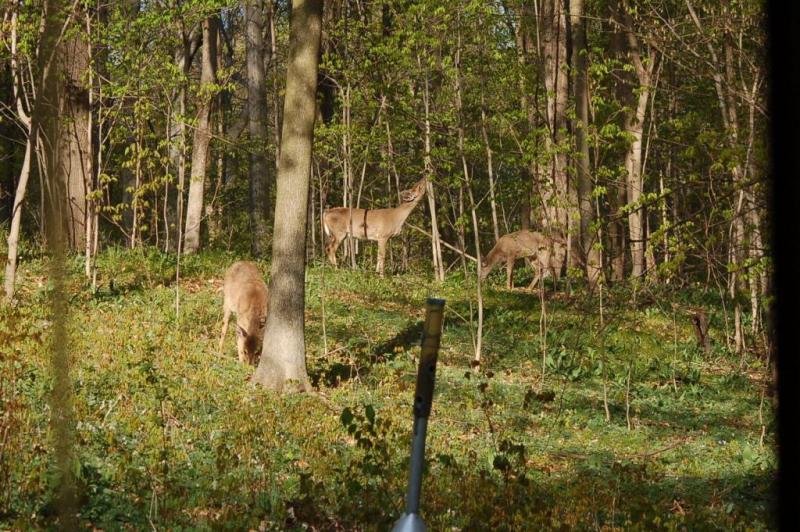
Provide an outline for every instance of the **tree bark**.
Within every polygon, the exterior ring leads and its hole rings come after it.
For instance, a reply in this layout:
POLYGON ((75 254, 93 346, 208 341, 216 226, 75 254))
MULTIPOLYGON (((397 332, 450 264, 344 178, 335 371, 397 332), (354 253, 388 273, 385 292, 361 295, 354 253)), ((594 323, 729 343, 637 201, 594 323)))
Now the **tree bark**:
MULTIPOLYGON (((577 209, 577 196, 567 177, 567 166, 566 155, 560 148, 566 128, 566 113, 568 89, 567 60, 567 31, 563 0, 545 0, 542 5, 540 26, 542 39, 541 48, 541 65, 546 93, 546 111, 549 133, 546 145, 547 150, 550 155, 550 163, 543 180, 541 188, 544 205, 542 224, 548 230, 555 229, 578 236, 579 230, 572 230, 572 213, 577 209)), ((569 252, 569 266, 577 265, 577 247, 570 241, 569 252)))
POLYGON ((594 287, 602 275, 602 266, 600 258, 600 251, 596 246, 598 238, 592 201, 592 180, 590 172, 590 163, 588 137, 589 118, 588 67, 586 37, 586 23, 583 18, 584 12, 583 0, 570 0, 570 15, 572 38, 572 55, 574 75, 574 94, 576 109, 575 141, 577 154, 575 160, 580 218, 581 259, 584 261, 587 278, 590 286, 594 287))
POLYGON ((248 112, 248 122, 251 150, 249 156, 249 200, 251 240, 251 247, 253 255, 258 257, 263 256, 266 250, 266 241, 268 230, 269 194, 269 184, 270 168, 265 154, 267 138, 266 109, 266 84, 263 35, 264 17, 264 0, 247 0, 245 13, 246 21, 246 49, 248 98, 247 102, 248 112))
MULTIPOLYGON (((61 42, 59 55, 61 59, 63 89, 60 93, 59 108, 59 116, 64 122, 63 131, 59 138, 59 176, 66 192, 65 203, 65 215, 62 220, 66 234, 66 243, 71 250, 81 250, 85 246, 87 206, 87 184, 92 180, 91 169, 93 151, 90 139, 86 134, 90 121, 89 93, 86 76, 90 66, 90 44, 83 31, 74 31, 69 38, 61 42)), ((79 14, 74 18, 83 19, 79 14)))
POLYGON ((322 0, 293 0, 291 15, 286 93, 278 175, 268 316, 262 353, 253 381, 275 390, 310 390, 310 385, 306 370, 304 328, 305 277, 305 256, 308 194, 316 105, 316 97, 322 12, 322 0))
POLYGON ((197 108, 197 122, 194 132, 189 190, 186 212, 186 221, 183 251, 187 255, 196 252, 200 246, 200 237, 201 221, 203 212, 204 188, 209 156, 209 146, 211 138, 211 124, 210 117, 213 98, 211 87, 216 81, 217 49, 216 44, 217 40, 216 36, 218 20, 215 16, 211 16, 203 21, 203 46, 200 91, 197 108))

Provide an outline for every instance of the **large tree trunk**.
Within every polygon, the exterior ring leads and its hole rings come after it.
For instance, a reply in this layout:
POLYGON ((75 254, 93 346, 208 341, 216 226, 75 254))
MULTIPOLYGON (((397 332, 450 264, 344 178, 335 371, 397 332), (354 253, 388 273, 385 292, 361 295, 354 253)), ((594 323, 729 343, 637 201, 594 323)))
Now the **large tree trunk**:
POLYGON ((71 37, 60 44, 60 53, 63 71, 61 79, 65 89, 60 93, 59 108, 59 116, 65 123, 58 143, 60 168, 59 175, 66 192, 65 203, 65 214, 63 222, 66 233, 66 242, 71 250, 81 250, 85 245, 85 237, 87 209, 87 183, 92 182, 91 167, 93 153, 90 138, 86 133, 90 123, 89 91, 87 84, 87 73, 90 66, 90 45, 83 31, 75 31, 71 37))
POLYGON ((586 37, 586 23, 583 18, 584 12, 583 0, 570 0, 570 11, 572 38, 572 54, 574 74, 574 93, 577 122, 575 128, 576 155, 575 160, 580 218, 581 258, 584 262, 587 276, 590 286, 595 286, 602 274, 600 251, 595 245, 598 241, 597 230, 594 226, 595 222, 595 210, 592 204, 592 179, 590 173, 590 164, 588 136, 589 119, 588 68, 586 37))
POLYGON ((203 212, 204 188, 209 156, 209 146, 211 138, 211 123, 210 118, 213 96, 210 92, 210 86, 216 82, 217 49, 216 44, 217 40, 216 35, 218 22, 216 16, 211 16, 203 21, 203 45, 200 94, 197 109, 197 122, 194 133, 188 201, 186 209, 186 223, 183 250, 185 254, 195 253, 200 248, 200 236, 201 220, 203 212))
POLYGON ((67 123, 63 114, 65 100, 71 100, 76 94, 64 95, 76 89, 65 86, 61 65, 71 65, 71 58, 65 56, 71 47, 56 44, 66 25, 63 4, 57 0, 44 0, 42 7, 42 32, 40 37, 38 63, 41 83, 37 88, 32 120, 38 123, 37 147, 40 174, 44 178, 43 201, 47 244, 51 254, 48 271, 48 281, 52 288, 48 290, 49 314, 49 344, 46 348, 46 355, 51 365, 49 408, 50 432, 52 439, 52 458, 54 465, 53 507, 61 529, 78 530, 78 497, 75 474, 77 463, 74 450, 76 427, 72 405, 73 387, 70 376, 70 349, 68 320, 70 307, 66 283, 66 253, 70 235, 65 230, 75 230, 71 219, 73 211, 69 202, 68 181, 63 175, 72 162, 59 160, 63 156, 71 156, 70 150, 65 150, 62 136, 74 137, 74 131, 67 123))
MULTIPOLYGON (((528 53, 532 47, 530 35, 527 27, 530 17, 529 8, 522 4, 519 8, 517 20, 514 26, 516 53, 519 70, 518 80, 520 99, 520 108, 526 112, 527 123, 532 129, 535 125, 535 115, 528 89, 526 85, 525 73, 528 68, 528 53)), ((536 175, 532 164, 523 164, 520 170, 523 186, 526 187, 520 198, 519 213, 521 229, 528 230, 530 226, 532 208, 530 198, 531 191, 535 188, 536 175)), ((523 133, 526 137, 530 132, 526 129, 523 133)))
MULTIPOLYGON (((560 149, 566 129, 566 112, 568 95, 567 54, 567 31, 563 0, 547 0, 543 2, 540 15, 541 43, 541 65, 546 93, 546 114, 549 132, 546 147, 551 159, 541 184, 544 206, 542 225, 549 230, 556 229, 577 236, 578 231, 573 231, 572 224, 573 213, 577 206, 577 197, 567 178, 567 165, 566 154, 560 149)), ((576 247, 571 241, 569 248, 569 265, 574 267, 578 255, 576 247)))
POLYGON ((284 108, 284 119, 278 172, 268 316, 261 358, 253 380, 269 388, 280 391, 286 387, 296 390, 310 390, 306 368, 304 326, 305 275, 307 208, 316 104, 319 52, 321 34, 322 0, 294 0, 291 13, 286 93, 284 108))
POLYGON ((269 178, 271 171, 265 154, 267 134, 266 115, 266 88, 263 33, 264 20, 263 11, 264 0, 248 0, 246 6, 246 43, 248 98, 247 102, 248 114, 248 121, 251 149, 249 156, 249 198, 251 245, 253 256, 263 256, 266 250, 266 240, 268 231, 269 193, 269 178))

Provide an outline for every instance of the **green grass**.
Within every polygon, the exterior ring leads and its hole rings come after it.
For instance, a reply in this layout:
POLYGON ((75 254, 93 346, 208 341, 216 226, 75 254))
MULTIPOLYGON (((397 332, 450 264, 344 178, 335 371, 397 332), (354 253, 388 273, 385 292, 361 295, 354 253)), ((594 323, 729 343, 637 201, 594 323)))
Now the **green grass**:
MULTIPOLYGON (((100 289, 93 295, 84 285, 80 258, 71 261, 69 322, 81 520, 102 529, 345 529, 386 530, 402 512, 411 432, 411 406, 425 297, 446 297, 447 309, 427 444, 422 514, 431 530, 641 529, 760 530, 773 528, 770 487, 776 471, 773 418, 768 397, 761 410, 765 371, 753 356, 744 371, 724 347, 724 317, 713 301, 707 302, 715 347, 709 356, 697 349, 687 314, 678 311, 674 328, 672 307, 664 294, 617 292, 604 297, 604 326, 600 327, 597 297, 547 293, 545 375, 542 383, 541 303, 537 294, 505 290, 501 274, 493 275, 486 290, 482 372, 471 371, 473 352, 470 317, 477 318, 473 283, 458 272, 439 285, 428 276, 410 273, 380 278, 373 274, 311 266, 307 276, 307 366, 319 394, 280 396, 247 383, 252 369, 238 363, 231 334, 221 355, 215 352, 221 325, 221 277, 233 256, 210 251, 181 261, 180 310, 176 316, 175 257, 154 253, 111 250, 100 256, 100 289), (607 422, 603 402, 604 373, 611 419, 607 422)), ((55 528, 53 487, 56 482, 49 435, 48 280, 42 259, 22 264, 18 307, 0 307, 0 452, 0 529, 55 528)), ((702 299, 699 293, 671 295, 675 302, 702 299)), ((524 271, 516 282, 526 286, 524 271)))

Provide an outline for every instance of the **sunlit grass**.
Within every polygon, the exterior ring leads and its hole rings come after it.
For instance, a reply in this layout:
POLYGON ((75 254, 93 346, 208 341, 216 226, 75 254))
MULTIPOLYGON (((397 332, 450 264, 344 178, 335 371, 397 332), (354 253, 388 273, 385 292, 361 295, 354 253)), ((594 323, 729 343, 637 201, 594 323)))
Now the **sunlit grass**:
MULTIPOLYGON (((537 293, 503 290, 503 279, 494 275, 486 288, 483 366, 478 374, 471 369, 475 320, 474 281, 457 274, 438 286, 429 276, 412 273, 385 277, 313 265, 307 274, 307 367, 319 393, 281 397, 247 383, 251 369, 237 362, 232 334, 219 354, 216 347, 221 325, 221 277, 233 256, 213 251, 181 260, 182 282, 175 286, 176 257, 149 252, 111 250, 100 257, 100 285, 95 294, 84 285, 79 258, 72 262, 70 325, 82 519, 100 528, 256 528, 387 529, 402 511, 411 428, 411 405, 424 300, 433 295, 447 298, 447 313, 428 440, 423 515, 432 529, 641 528, 770 529, 769 489, 775 469, 773 421, 767 398, 759 417, 764 370, 754 358, 745 372, 722 346, 721 309, 709 306, 715 344, 711 356, 698 350, 687 315, 677 312, 674 327, 670 304, 644 298, 634 307, 628 294, 613 294, 600 327, 597 299, 581 292, 546 294, 547 358, 542 382, 541 302, 537 293), (611 419, 606 421, 603 400, 603 363, 611 419)), ((2 379, 3 425, 13 428, 0 454, 9 485, 0 496, 0 523, 11 528, 52 527, 50 443, 47 436, 49 375, 45 269, 39 260, 22 264, 19 308, 3 308, 0 325, 2 379)))

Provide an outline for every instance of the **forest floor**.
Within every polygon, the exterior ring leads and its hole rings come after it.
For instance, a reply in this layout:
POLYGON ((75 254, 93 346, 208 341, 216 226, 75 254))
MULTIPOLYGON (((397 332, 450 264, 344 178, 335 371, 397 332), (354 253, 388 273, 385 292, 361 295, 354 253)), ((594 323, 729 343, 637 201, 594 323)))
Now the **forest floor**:
MULTIPOLYGON (((671 293, 661 288, 605 293, 601 326, 599 297, 561 287, 546 294, 544 320, 540 295, 522 288, 506 291, 504 273, 494 273, 484 287, 485 307, 481 371, 471 369, 477 310, 473 277, 454 271, 443 284, 421 274, 378 275, 313 265, 307 270, 307 365, 316 393, 281 396, 248 383, 252 368, 238 363, 232 331, 221 354, 217 352, 222 316, 221 279, 233 256, 209 251, 183 260, 176 314, 175 256, 112 249, 100 255, 98 292, 87 290, 79 257, 70 261, 70 344, 80 518, 88 529, 387 530, 403 511, 412 423, 411 407, 426 296, 447 299, 433 410, 429 425, 421 513, 430 530, 616 529, 763 530, 774 528, 771 488, 776 469, 774 422, 764 364, 750 352, 743 361, 726 350, 724 310, 715 294, 692 289, 671 293), (704 306, 710 321, 711 351, 699 349, 686 308, 704 306)), ((51 330, 47 304, 50 281, 42 258, 22 262, 18 306, 0 308, 0 529, 55 528, 53 444, 49 435, 51 373, 48 351, 51 330)), ((525 287, 531 275, 521 268, 516 282, 525 287)))

